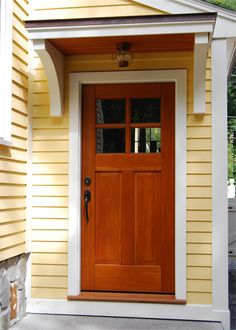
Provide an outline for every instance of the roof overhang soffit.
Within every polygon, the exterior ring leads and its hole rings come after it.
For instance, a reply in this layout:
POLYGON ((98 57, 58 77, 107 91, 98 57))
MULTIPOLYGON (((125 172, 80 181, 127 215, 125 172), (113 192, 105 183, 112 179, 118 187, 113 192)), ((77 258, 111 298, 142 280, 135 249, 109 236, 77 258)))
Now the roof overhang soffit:
POLYGON ((76 38, 89 37, 94 38, 98 37, 146 35, 154 35, 195 33, 194 80, 194 97, 195 101, 194 110, 195 113, 205 113, 205 77, 207 50, 213 34, 216 17, 216 14, 165 15, 117 18, 70 20, 31 21, 26 22, 26 27, 29 33, 29 37, 33 42, 34 49, 38 54, 44 66, 49 83, 50 105, 51 116, 62 116, 63 112, 63 55, 47 40, 59 38, 76 38))

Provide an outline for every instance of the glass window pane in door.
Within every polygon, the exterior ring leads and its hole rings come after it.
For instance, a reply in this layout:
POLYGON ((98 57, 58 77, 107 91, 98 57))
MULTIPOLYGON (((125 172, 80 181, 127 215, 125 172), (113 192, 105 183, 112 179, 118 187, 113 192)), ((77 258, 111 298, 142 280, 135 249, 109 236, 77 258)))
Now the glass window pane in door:
POLYGON ((98 128, 100 129, 96 129, 96 152, 99 153, 124 153, 125 151, 125 129, 106 129, 98 128))
POLYGON ((131 122, 134 123, 159 123, 161 120, 161 114, 160 99, 158 98, 148 98, 142 99, 134 98, 136 99, 131 99, 131 122))
POLYGON ((96 102, 96 123, 99 124, 121 123, 125 123, 125 99, 97 99, 96 102))
POLYGON ((134 153, 159 153, 161 150, 161 128, 132 128, 131 131, 131 152, 134 153))

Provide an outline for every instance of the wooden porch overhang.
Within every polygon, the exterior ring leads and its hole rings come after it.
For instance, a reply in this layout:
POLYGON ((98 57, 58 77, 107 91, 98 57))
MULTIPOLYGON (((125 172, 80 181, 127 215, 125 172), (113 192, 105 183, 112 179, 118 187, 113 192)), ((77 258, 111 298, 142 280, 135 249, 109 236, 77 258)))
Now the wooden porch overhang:
POLYGON ((118 42, 124 41, 128 41, 132 43, 132 51, 138 52, 181 51, 194 50, 194 113, 205 113, 205 77, 207 50, 211 41, 216 20, 217 14, 213 13, 202 13, 198 14, 184 14, 143 16, 107 18, 44 20, 26 21, 26 28, 29 33, 29 37, 33 42, 34 49, 38 54, 44 66, 49 83, 50 107, 52 116, 62 116, 63 110, 64 55, 73 54, 90 54, 113 53, 118 42))

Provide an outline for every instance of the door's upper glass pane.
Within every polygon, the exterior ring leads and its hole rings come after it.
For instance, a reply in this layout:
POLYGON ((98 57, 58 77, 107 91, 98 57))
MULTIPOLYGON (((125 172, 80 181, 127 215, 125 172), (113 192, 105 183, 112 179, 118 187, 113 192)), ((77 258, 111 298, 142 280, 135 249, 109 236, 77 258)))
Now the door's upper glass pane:
POLYGON ((131 131, 131 152, 134 153, 159 153, 161 150, 161 128, 132 128, 131 131))
POLYGON ((96 152, 99 153, 124 153, 125 151, 125 129, 102 129, 98 128, 100 129, 96 129, 96 152))
POLYGON ((131 99, 131 122, 134 123, 159 123, 161 120, 160 103, 160 99, 156 98, 150 98, 140 99, 134 98, 136 99, 131 99))
POLYGON ((125 99, 97 99, 96 102, 96 123, 99 124, 121 123, 125 123, 125 99))

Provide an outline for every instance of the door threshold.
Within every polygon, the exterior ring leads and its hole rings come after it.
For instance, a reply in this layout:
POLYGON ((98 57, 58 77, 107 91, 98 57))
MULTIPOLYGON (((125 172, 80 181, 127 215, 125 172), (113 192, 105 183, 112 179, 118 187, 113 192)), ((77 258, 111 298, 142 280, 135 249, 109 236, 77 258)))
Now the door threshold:
POLYGON ((102 292, 88 291, 84 291, 79 294, 80 295, 74 296, 68 296, 67 298, 68 300, 89 301, 101 301, 124 302, 142 302, 151 303, 174 304, 186 304, 186 300, 182 300, 178 299, 175 298, 175 295, 167 294, 158 294, 136 293, 124 293, 102 292))

